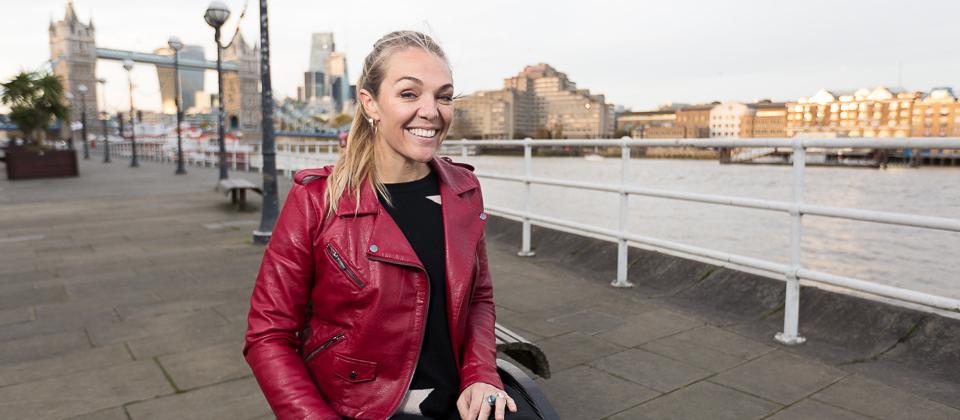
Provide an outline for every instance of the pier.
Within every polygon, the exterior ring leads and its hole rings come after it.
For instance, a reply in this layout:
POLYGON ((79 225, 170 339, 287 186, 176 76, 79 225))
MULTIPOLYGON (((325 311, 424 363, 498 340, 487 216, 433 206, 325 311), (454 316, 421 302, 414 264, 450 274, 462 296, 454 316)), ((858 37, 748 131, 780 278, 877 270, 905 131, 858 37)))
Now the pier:
MULTIPOLYGON (((740 271, 631 247, 629 252, 631 288, 612 288, 609 283, 616 275, 617 244, 534 226, 531 245, 538 255, 519 258, 521 224, 497 216, 486 226, 498 321, 541 347, 551 363, 552 377, 536 379, 563 419, 709 418, 832 419, 890 418, 949 419, 960 418, 960 363, 956 352, 960 321, 950 317, 803 286, 801 328, 808 342, 790 347, 772 339, 782 326, 783 283, 740 271)), ((0 413, 6 418, 57 419, 265 419, 273 417, 241 354, 248 300, 264 248, 250 244, 250 233, 260 221, 255 198, 248 212, 238 212, 214 190, 217 169, 193 167, 186 176, 174 176, 172 164, 145 162, 138 168, 80 160, 82 177, 14 182, 0 179, 0 413)), ((259 174, 240 171, 230 175, 259 183, 259 174)), ((281 193, 290 187, 281 181, 281 193)))

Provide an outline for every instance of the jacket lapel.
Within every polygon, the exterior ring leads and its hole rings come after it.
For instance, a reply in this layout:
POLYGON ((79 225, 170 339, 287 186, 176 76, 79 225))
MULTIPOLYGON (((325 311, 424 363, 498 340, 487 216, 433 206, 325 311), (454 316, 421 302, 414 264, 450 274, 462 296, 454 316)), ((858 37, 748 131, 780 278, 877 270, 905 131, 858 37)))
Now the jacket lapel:
POLYGON ((378 201, 378 208, 373 223, 373 227, 368 242, 368 246, 366 251, 368 258, 386 260, 393 263, 415 267, 425 271, 425 268, 402 231, 387 211, 378 201))
MULTIPOLYGON (((444 234, 446 261, 447 311, 451 340, 455 343, 460 341, 457 327, 463 323, 461 318, 463 306, 468 302, 473 278, 477 243, 482 235, 485 221, 480 217, 483 210, 479 205, 479 201, 474 202, 468 192, 478 188, 480 184, 463 169, 455 168, 452 164, 436 157, 431 164, 440 178, 440 188, 444 226, 444 234)), ((459 359, 459 349, 454 348, 454 354, 459 359)))

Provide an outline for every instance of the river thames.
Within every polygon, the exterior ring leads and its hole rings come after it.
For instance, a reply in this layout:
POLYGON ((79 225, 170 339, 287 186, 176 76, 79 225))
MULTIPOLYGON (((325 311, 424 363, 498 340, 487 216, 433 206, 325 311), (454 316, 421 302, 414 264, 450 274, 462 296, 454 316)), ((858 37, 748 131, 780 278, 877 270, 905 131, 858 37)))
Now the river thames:
MULTIPOLYGON (((802 264, 808 268, 960 299, 960 233, 948 232, 812 216, 803 218, 802 264)), ((783 263, 789 263, 790 216, 785 213, 643 197, 630 196, 630 232, 647 236, 783 263)), ((894 167, 884 170, 831 167, 807 167, 805 177, 805 202, 811 204, 954 218, 960 218, 960 172, 955 169, 924 167, 917 169, 894 167)), ((788 166, 745 165, 721 165, 715 160, 632 159, 630 184, 656 189, 785 201, 792 201, 792 169, 788 166)), ((617 229, 619 199, 617 194, 538 185, 532 185, 532 213, 617 229)), ((620 160, 615 157, 593 162, 579 157, 534 157, 533 176, 617 184, 620 179, 620 160)), ((482 178, 485 205, 523 210, 523 184, 482 178)), ((477 171, 516 175, 524 174, 522 157, 502 156, 454 156, 455 160, 472 163, 477 171)), ((633 282, 643 280, 633 275, 633 282)))

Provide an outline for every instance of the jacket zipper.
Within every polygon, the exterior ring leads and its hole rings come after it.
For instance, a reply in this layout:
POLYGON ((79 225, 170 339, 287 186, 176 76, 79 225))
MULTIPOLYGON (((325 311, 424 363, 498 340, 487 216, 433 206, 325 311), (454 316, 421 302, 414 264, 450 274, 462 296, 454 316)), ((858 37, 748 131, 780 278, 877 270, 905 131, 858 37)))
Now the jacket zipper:
POLYGON ((326 247, 328 251, 333 258, 340 269, 345 272, 348 277, 360 288, 364 288, 365 284, 346 264, 340 255, 332 245, 333 244, 328 243, 326 247))
POLYGON ((305 357, 304 361, 307 362, 319 352, 327 348, 337 342, 341 341, 345 336, 343 333, 339 333, 329 339, 318 347, 312 351, 305 357))
POLYGON ((426 321, 428 314, 430 302, 430 284, 429 275, 424 268, 413 264, 377 257, 369 257, 370 259, 415 268, 422 271, 426 279, 427 291, 425 301, 425 306, 423 328, 420 329, 420 338, 414 365, 402 394, 390 411, 390 416, 396 411, 410 387, 417 367, 425 335, 426 321))

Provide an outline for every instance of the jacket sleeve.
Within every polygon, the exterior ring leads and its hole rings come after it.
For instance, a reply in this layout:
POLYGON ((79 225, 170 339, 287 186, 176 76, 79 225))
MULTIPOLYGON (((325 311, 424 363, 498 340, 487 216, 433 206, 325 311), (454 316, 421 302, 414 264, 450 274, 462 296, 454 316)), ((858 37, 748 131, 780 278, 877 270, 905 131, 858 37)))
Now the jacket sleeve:
POLYGON ((463 350, 463 361, 460 373, 461 379, 460 392, 472 384, 478 382, 483 382, 494 386, 502 390, 503 385, 497 372, 496 360, 495 315, 492 282, 488 267, 487 255, 484 235, 482 235, 477 246, 477 265, 475 284, 468 315, 463 350))
POLYGON ((251 298, 247 332, 243 353, 277 419, 341 419, 328 405, 314 384, 298 351, 301 341, 297 333, 304 323, 305 311, 314 277, 313 240, 319 228, 320 215, 303 185, 294 184, 281 211, 264 254, 251 298))

